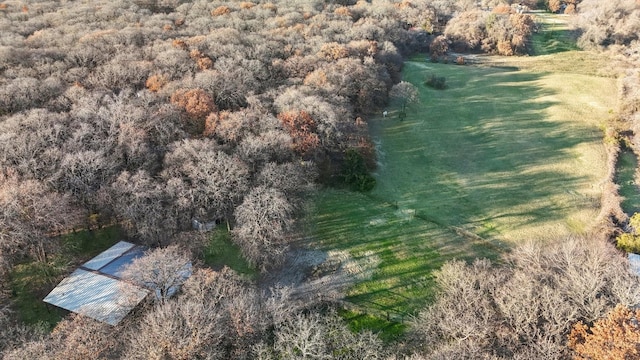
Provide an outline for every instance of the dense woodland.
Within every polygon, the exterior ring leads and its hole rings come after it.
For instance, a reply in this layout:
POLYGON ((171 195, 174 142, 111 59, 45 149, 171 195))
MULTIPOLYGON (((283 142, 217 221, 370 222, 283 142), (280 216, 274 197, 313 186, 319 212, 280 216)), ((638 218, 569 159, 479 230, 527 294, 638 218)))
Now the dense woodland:
MULTIPOLYGON (((73 230, 119 224, 131 240, 158 248, 131 269, 130 280, 144 282, 151 263, 163 262, 168 267, 197 257, 204 241, 201 233, 192 230, 192 219, 225 223, 246 260, 266 274, 284 260, 289 244, 300 236, 297 221, 305 210, 304 196, 316 186, 357 186, 375 162, 366 119, 381 110, 407 83, 400 83, 403 57, 428 52, 434 61, 449 61, 450 51, 520 55, 529 53, 528 39, 537 28, 532 17, 499 0, 243 1, 124 0, 120 1, 6 1, 0 3, 0 304, 0 353, 6 359, 152 358, 157 359, 437 359, 590 358, 591 326, 617 305, 630 306, 640 303, 640 282, 610 258, 615 252, 607 242, 571 240, 551 249, 528 243, 513 251, 499 267, 481 259, 470 265, 458 261, 444 266, 437 276, 440 293, 434 303, 414 318, 408 338, 386 344, 371 332, 352 333, 333 308, 331 299, 312 293, 301 294, 288 287, 263 288, 226 268, 217 272, 200 265, 176 297, 146 304, 116 328, 71 314, 51 330, 19 323, 12 309, 7 277, 14 265, 27 260, 44 261, 63 250, 57 236, 73 230)), ((576 14, 582 47, 609 52, 616 65, 625 69, 621 87, 620 122, 613 135, 638 150, 640 75, 640 11, 636 0, 521 2, 525 5, 576 14)), ((616 315, 629 320, 629 312, 619 306, 616 315)))

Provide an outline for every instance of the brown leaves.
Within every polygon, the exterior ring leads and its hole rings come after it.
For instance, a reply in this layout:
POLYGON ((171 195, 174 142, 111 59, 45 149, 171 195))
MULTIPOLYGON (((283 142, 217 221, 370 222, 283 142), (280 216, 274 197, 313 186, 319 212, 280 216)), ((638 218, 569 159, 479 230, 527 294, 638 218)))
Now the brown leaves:
POLYGON ((211 11, 211 15, 215 17, 215 16, 219 16, 229 14, 231 11, 229 7, 227 6, 220 6, 211 11))
POLYGON ((185 110, 189 117, 193 119, 202 119, 212 112, 217 111, 213 97, 205 91, 201 89, 180 89, 173 93, 170 100, 173 104, 182 108, 185 110))
POLYGON ((293 150, 302 155, 308 154, 319 146, 319 136, 315 133, 317 128, 315 121, 311 118, 310 114, 304 111, 289 111, 278 114, 278 118, 289 133, 293 140, 293 150))
POLYGON ((200 51, 196 49, 190 51, 190 57, 195 61, 197 65, 200 70, 205 70, 212 69, 214 64, 212 59, 200 51))
POLYGON ((574 359, 579 360, 617 360, 636 359, 640 357, 640 328, 638 322, 640 315, 640 309, 632 310, 623 305, 619 304, 604 318, 596 321, 590 328, 581 322, 576 323, 573 327, 569 336, 568 346, 575 352, 574 359))
POLYGON ((160 75, 156 74, 149 77, 146 82, 145 85, 149 91, 156 92, 160 90, 163 86, 167 84, 167 79, 164 75, 160 75))
POLYGON ((349 52, 346 46, 340 44, 335 42, 329 42, 331 43, 326 43, 322 45, 321 49, 318 54, 319 56, 324 58, 328 60, 337 60, 341 58, 349 57, 349 52))

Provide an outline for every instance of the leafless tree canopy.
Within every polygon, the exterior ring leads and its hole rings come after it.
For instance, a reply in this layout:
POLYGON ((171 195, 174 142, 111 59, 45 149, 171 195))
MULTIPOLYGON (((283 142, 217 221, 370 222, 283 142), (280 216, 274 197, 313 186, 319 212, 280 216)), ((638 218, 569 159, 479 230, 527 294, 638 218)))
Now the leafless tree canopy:
MULTIPOLYGON (((10 299, 8 273, 20 260, 33 259, 43 262, 62 249, 56 235, 84 227, 97 216, 105 223, 121 225, 133 241, 161 247, 131 265, 129 279, 159 287, 162 300, 138 310, 120 326, 113 329, 80 317, 68 317, 51 333, 21 324, 15 315, 0 308, 0 356, 9 359, 113 358, 203 359, 306 358, 377 359, 386 354, 378 338, 372 333, 352 334, 327 307, 293 300, 287 288, 261 289, 226 268, 217 272, 197 268, 176 297, 167 298, 168 290, 182 281, 174 275, 188 263, 187 249, 202 248, 203 236, 189 234, 192 219, 227 222, 244 256, 263 271, 280 262, 299 229, 297 221, 315 181, 333 177, 349 149, 367 147, 366 120, 386 107, 390 94, 410 102, 415 91, 401 81, 403 56, 433 48, 442 57, 453 47, 510 55, 526 53, 533 25, 530 18, 495 0, 254 1, 194 0, 106 0, 84 1, 10 0, 0 3, 0 305, 10 299)), ((621 266, 611 262, 610 250, 594 245, 589 248, 570 241, 550 252, 523 246, 509 258, 510 265, 497 268, 485 261, 447 264, 440 273, 441 295, 415 321, 415 333, 422 347, 415 358, 460 358, 484 355, 509 358, 556 358, 568 354, 562 342, 572 322, 597 320, 616 303, 635 304, 638 296, 621 266)), ((626 63, 638 64, 638 9, 636 0, 594 1, 551 1, 546 6, 574 6, 583 46, 610 50, 626 63)), ((637 97, 640 82, 636 64, 621 82, 621 115, 631 131, 639 128, 637 97)), ((371 145, 366 160, 375 163, 371 145)))
POLYGON ((456 261, 445 264, 436 276, 440 292, 435 303, 419 314, 413 322, 416 342, 430 358, 536 358, 565 359, 570 355, 566 342, 572 325, 579 321, 592 322, 601 317, 617 304, 630 305, 640 302, 639 278, 633 274, 611 245, 582 239, 569 239, 553 246, 543 247, 532 243, 520 246, 507 256, 505 265, 495 267, 487 260, 477 260, 472 264, 456 261))
POLYGON ((167 301, 171 295, 177 292, 186 279, 190 274, 192 270, 192 266, 188 253, 176 245, 171 245, 167 247, 155 249, 145 252, 144 256, 134 259, 122 272, 122 278, 132 282, 140 286, 151 289, 155 296, 156 300, 163 303, 167 301))

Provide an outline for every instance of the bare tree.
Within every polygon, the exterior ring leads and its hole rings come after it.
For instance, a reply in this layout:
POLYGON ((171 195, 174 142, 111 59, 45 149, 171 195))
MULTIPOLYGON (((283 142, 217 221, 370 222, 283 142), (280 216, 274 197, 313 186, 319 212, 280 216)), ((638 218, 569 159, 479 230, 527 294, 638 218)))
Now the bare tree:
POLYGON ((314 181, 317 175, 313 163, 307 162, 289 162, 281 164, 274 162, 269 162, 264 165, 257 177, 257 184, 263 186, 277 189, 291 198, 293 196, 300 196, 314 188, 314 181))
POLYGON ((237 149, 237 153, 247 164, 251 164, 252 168, 256 169, 270 161, 286 161, 291 159, 293 155, 291 148, 291 137, 283 131, 272 130, 264 132, 259 135, 251 135, 243 139, 237 149))
POLYGON ((26 255, 30 255, 42 261, 46 260, 49 251, 54 244, 50 237, 64 230, 68 230, 82 221, 82 212, 73 206, 69 196, 54 192, 38 181, 29 180, 20 182, 17 178, 0 176, 0 253, 4 258, 9 260, 26 255))
POLYGON ((150 308, 130 334, 131 340, 128 346, 127 354, 128 358, 181 359, 251 359, 251 347, 263 336, 268 324, 268 319, 262 310, 260 297, 256 288, 229 269, 225 268, 218 272, 207 269, 197 269, 184 285, 182 294, 157 306, 150 308))
POLYGON ((224 323, 224 315, 211 309, 208 302, 201 302, 182 297, 169 300, 149 310, 140 320, 128 335, 129 340, 126 352, 126 358, 135 359, 154 359, 158 360, 169 359, 183 360, 192 359, 219 359, 224 358, 225 351, 223 344, 225 332, 224 323))
POLYGON ((592 0, 583 0, 578 5, 579 16, 577 18, 577 22, 578 26, 582 31, 579 41, 580 46, 587 48, 600 48, 607 47, 611 45, 628 45, 635 40, 639 40, 640 24, 638 20, 640 13, 636 2, 632 0, 618 0, 605 2, 601 2, 592 0))
POLYGON ((131 234, 150 244, 154 243, 161 244, 166 243, 176 230, 177 222, 170 212, 171 198, 165 193, 163 185, 153 180, 144 170, 131 174, 125 171, 119 175, 109 188, 109 202, 113 207, 115 214, 125 220, 123 224, 130 230, 131 234))
POLYGON ((272 348, 263 343, 256 347, 257 358, 262 360, 273 359, 334 359, 339 360, 374 359, 385 359, 385 353, 381 340, 371 333, 367 332, 356 334, 352 332, 334 312, 324 313, 313 311, 308 314, 298 314, 291 317, 275 329, 275 339, 272 348))
POLYGON ((70 122, 69 117, 65 114, 53 113, 40 108, 30 111, 19 113, 0 121, 0 165, 3 173, 10 168, 15 169, 21 177, 35 179, 48 180, 52 177, 60 163, 64 154, 61 149, 66 139, 69 135, 68 127, 70 122))
POLYGON ((103 150, 88 150, 72 153, 66 153, 61 162, 60 167, 56 175, 58 184, 61 189, 70 193, 89 211, 95 211, 97 203, 96 195, 101 186, 108 184, 116 173, 117 169, 117 165, 113 158, 103 150))
POLYGON ((213 141, 209 139, 201 140, 187 140, 174 145, 172 150, 165 156, 163 176, 167 183, 167 191, 174 198, 177 211, 187 215, 189 224, 192 217, 201 217, 205 219, 214 219, 228 217, 233 211, 235 204, 239 203, 249 186, 249 168, 238 157, 228 155, 213 141))
MULTIPOLYGON (((4 305, 0 308, 0 356, 3 354, 9 355, 14 351, 19 354, 19 349, 29 343, 40 342, 45 339, 48 334, 48 329, 44 328, 44 326, 30 326, 23 324, 15 324, 11 316, 11 311, 9 307, 10 303, 9 297, 2 294, 0 294, 0 300, 2 300, 4 305)), ((32 358, 34 357, 22 357, 22 359, 32 358)))
POLYGON ((402 113, 406 113, 406 105, 414 103, 419 100, 418 99, 419 94, 417 88, 412 84, 408 82, 402 81, 399 83, 394 85, 391 89, 389 95, 392 99, 396 99, 402 103, 402 113))
POLYGON ((414 320, 413 327, 417 340, 423 347, 422 351, 431 358, 442 358, 446 355, 461 358, 476 358, 487 356, 510 358, 539 358, 560 359, 567 358, 569 354, 565 343, 572 325, 579 321, 591 322, 601 317, 618 303, 633 304, 640 300, 639 279, 630 273, 625 259, 621 258, 609 244, 583 239, 570 239, 556 245, 545 247, 535 244, 527 244, 517 247, 507 258, 507 266, 493 267, 487 260, 474 262, 471 266, 459 261, 445 264, 436 276, 440 292, 435 303, 424 311, 414 320))
POLYGON ((149 288, 155 292, 156 300, 162 303, 166 303, 170 297, 178 291, 180 286, 184 283, 191 273, 192 267, 189 256, 186 252, 176 245, 170 245, 164 248, 159 248, 147 251, 142 257, 136 259, 122 271, 122 278, 129 280, 141 286, 149 288))
POLYGON ((122 329, 80 315, 70 314, 69 316, 58 323, 50 335, 53 351, 55 358, 60 359, 80 360, 89 358, 102 359, 112 358, 118 355, 121 345, 118 333, 122 329))
POLYGON ((235 212, 236 226, 233 239, 241 247, 243 254, 250 263, 266 268, 280 262, 287 243, 290 237, 290 231, 293 225, 294 207, 283 193, 276 189, 260 186, 255 188, 244 198, 243 203, 236 208, 235 212))

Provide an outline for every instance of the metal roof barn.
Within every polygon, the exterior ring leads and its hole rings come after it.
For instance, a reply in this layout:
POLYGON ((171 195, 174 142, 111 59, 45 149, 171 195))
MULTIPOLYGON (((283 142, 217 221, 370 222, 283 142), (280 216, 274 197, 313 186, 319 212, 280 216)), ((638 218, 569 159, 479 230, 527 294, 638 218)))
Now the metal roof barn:
POLYGON ((640 276, 640 255, 632 253, 628 253, 628 258, 631 271, 637 275, 640 276))
POLYGON ((73 312, 81 314, 112 325, 116 325, 139 303, 149 294, 150 290, 135 285, 123 280, 119 277, 122 269, 136 258, 143 255, 146 248, 122 241, 121 241, 87 262, 58 284, 43 300, 48 303, 73 312))

